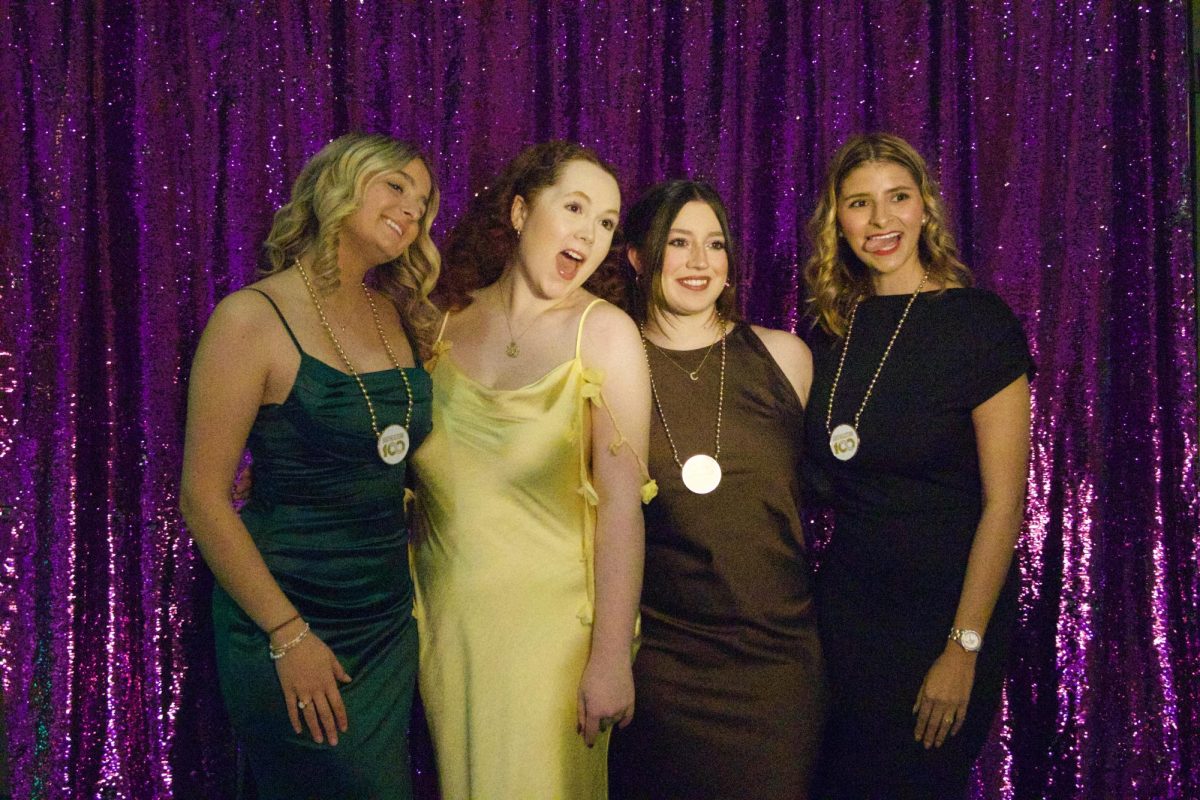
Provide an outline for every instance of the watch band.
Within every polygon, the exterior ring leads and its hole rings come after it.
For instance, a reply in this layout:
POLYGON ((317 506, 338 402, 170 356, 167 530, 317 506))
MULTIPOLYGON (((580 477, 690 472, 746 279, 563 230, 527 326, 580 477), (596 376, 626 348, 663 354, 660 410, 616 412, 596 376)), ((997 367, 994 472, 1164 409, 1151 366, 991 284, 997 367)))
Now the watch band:
POLYGON ((948 638, 956 643, 968 652, 977 653, 981 650, 982 644, 982 636, 975 630, 963 628, 963 629, 952 627, 948 638))

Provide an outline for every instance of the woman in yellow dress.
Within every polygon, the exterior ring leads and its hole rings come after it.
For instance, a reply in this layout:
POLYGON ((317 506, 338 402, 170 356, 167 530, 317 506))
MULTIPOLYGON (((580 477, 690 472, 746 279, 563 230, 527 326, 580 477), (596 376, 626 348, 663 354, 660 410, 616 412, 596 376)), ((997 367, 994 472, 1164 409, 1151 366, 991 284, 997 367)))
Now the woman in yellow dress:
POLYGON ((643 565, 643 525, 639 501, 654 496, 645 468, 649 420, 649 380, 637 328, 626 314, 582 288, 608 254, 620 213, 620 192, 612 171, 591 150, 564 142, 551 142, 528 148, 480 195, 451 235, 447 248, 446 315, 431 361, 434 430, 414 459, 418 499, 428 528, 411 549, 420 640, 420 687, 435 746, 441 790, 444 798, 606 798, 608 729, 628 723, 633 714, 632 652, 643 565))

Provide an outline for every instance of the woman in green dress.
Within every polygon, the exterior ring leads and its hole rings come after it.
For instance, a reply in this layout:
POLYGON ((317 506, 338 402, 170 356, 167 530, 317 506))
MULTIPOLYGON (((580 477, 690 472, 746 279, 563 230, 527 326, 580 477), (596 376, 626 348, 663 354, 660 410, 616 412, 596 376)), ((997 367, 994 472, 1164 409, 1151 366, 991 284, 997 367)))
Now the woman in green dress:
POLYGON ((429 431, 430 378, 417 364, 437 314, 427 300, 441 262, 428 233, 438 207, 438 192, 427 163, 411 146, 385 136, 350 134, 331 142, 304 166, 288 203, 277 214, 265 247, 269 262, 262 279, 218 303, 201 339, 191 374, 181 497, 183 515, 217 581, 212 605, 221 693, 263 798, 406 798, 412 795, 406 740, 417 658, 403 501, 408 457, 429 431), (239 516, 228 489, 247 445, 256 464, 253 488, 239 516))

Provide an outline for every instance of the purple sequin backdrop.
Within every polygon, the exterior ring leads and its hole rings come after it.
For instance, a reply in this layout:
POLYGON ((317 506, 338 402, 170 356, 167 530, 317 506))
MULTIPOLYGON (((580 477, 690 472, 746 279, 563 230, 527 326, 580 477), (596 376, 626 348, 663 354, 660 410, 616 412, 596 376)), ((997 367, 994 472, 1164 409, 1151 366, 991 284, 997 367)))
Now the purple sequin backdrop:
POLYGON ((627 194, 663 176, 709 175, 728 201, 747 267, 742 286, 749 316, 765 324, 796 325, 803 224, 828 154, 852 131, 888 127, 914 140, 941 176, 967 261, 1022 317, 1038 360, 1029 513, 1019 552, 1024 626, 1015 653, 1003 716, 978 772, 977 798, 1179 798, 1200 796, 1197 442, 1195 309, 1187 174, 1187 8, 1184 2, 883 2, 447 3, 96 2, 7 2, 0 12, 0 479, 8 536, 0 545, 0 653, 16 798, 229 798, 233 792, 234 754, 214 682, 207 600, 211 580, 176 514, 186 372, 197 335, 215 301, 250 278, 257 247, 300 164, 324 142, 346 129, 386 130, 417 141, 434 156, 444 195, 441 235, 475 189, 523 144, 557 135, 594 145, 620 168, 627 194))

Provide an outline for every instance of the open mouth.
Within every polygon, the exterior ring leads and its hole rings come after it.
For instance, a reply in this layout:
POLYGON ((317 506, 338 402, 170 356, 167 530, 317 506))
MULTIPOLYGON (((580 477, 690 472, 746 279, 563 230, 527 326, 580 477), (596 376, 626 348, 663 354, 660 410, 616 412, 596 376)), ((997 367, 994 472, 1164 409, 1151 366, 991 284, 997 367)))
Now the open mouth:
POLYGON ((556 259, 556 265, 557 271, 561 278, 567 281, 573 280, 586 259, 585 255, 574 249, 566 249, 558 253, 556 259))
POLYGON ((694 276, 680 279, 677 282, 685 288, 692 291, 701 292, 708 288, 711 281, 709 277, 694 276))
POLYGON ((891 232, 886 234, 879 234, 867 237, 864 243, 863 248, 866 252, 877 255, 889 255, 897 250, 903 235, 899 232, 891 232))

